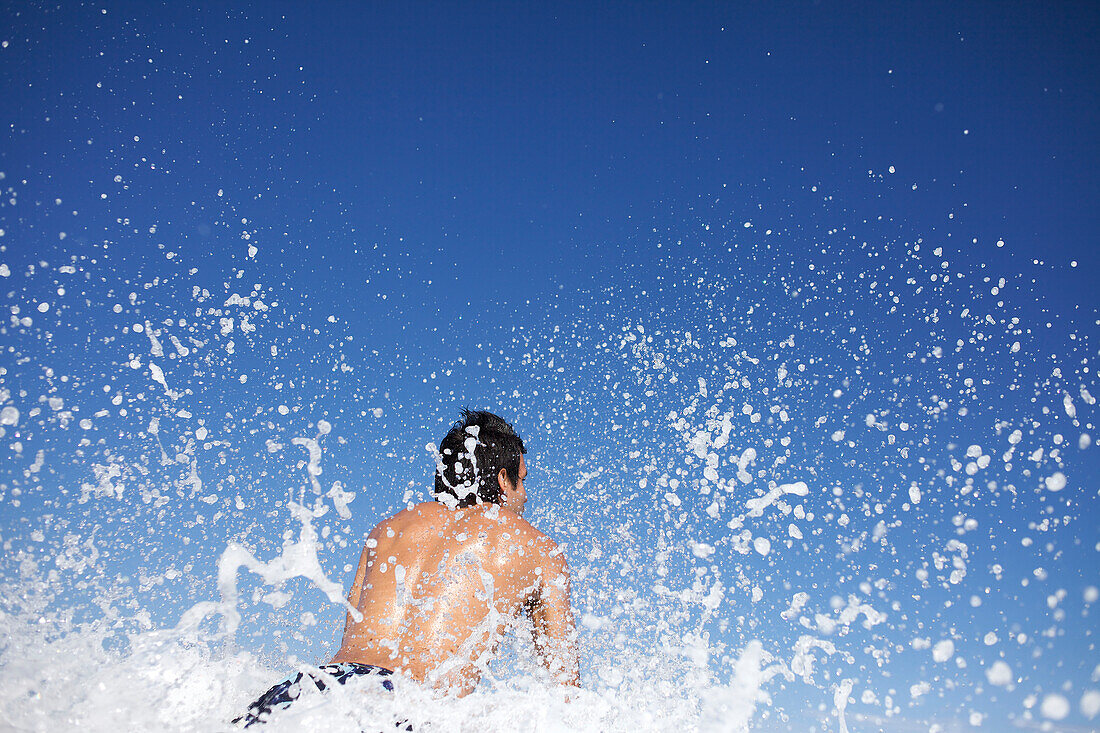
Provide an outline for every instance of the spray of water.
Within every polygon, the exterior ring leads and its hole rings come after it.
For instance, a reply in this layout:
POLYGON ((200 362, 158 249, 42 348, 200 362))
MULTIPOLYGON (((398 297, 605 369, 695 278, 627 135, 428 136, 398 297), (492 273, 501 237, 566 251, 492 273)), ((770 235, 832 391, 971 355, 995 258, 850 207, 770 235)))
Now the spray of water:
POLYGON ((282 674, 326 662, 346 610, 344 586, 366 532, 390 511, 428 496, 434 458, 423 450, 470 400, 514 418, 532 452, 533 520, 563 544, 573 570, 585 689, 569 696, 546 684, 519 626, 473 695, 443 700, 402 679, 391 696, 358 682, 310 696, 272 722, 270 730, 371 730, 409 719, 419 730, 945 730, 962 722, 1094 719, 1100 710, 1090 616, 1098 597, 1095 579, 1074 570, 1094 566, 1097 543, 1093 452, 1095 320, 1044 326, 1023 297, 1023 274, 986 270, 980 256, 866 223, 850 242, 801 249, 798 231, 776 219, 727 225, 684 218, 683 232, 652 233, 631 243, 646 264, 603 272, 598 286, 515 311, 505 324, 457 323, 437 343, 409 345, 340 314, 318 314, 297 295, 303 285, 264 269, 264 231, 219 196, 226 221, 243 219, 246 245, 223 266, 192 266, 185 241, 135 265, 86 240, 64 239, 45 259, 9 245, 56 226, 48 216, 33 229, 1 202, 6 346, 0 374, 0 439, 8 456, 0 489, 4 553, 0 594, 0 718, 15 730, 219 730, 282 674))

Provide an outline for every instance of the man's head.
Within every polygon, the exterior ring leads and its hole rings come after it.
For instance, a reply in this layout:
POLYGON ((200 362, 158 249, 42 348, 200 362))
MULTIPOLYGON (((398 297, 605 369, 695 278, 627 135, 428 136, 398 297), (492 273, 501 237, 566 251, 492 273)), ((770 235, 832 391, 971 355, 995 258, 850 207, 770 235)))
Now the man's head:
POLYGON ((461 508, 480 503, 503 504, 521 514, 526 498, 523 481, 526 475, 526 466, 523 456, 526 452, 522 439, 517 435, 511 425, 498 416, 484 411, 463 410, 462 419, 455 423, 440 444, 434 490, 437 500, 461 508))

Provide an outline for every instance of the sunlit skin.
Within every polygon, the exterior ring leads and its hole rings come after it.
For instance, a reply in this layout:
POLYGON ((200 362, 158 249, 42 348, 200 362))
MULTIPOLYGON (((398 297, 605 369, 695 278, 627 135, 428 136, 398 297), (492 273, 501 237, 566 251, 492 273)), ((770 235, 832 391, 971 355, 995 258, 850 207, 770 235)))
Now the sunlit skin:
POLYGON ((348 614, 341 646, 332 662, 358 662, 387 668, 446 692, 464 696, 474 689, 506 630, 522 613, 530 620, 536 651, 554 680, 562 685, 579 686, 579 669, 569 591, 569 573, 566 559, 556 543, 524 520, 526 464, 521 455, 518 480, 513 484, 502 469, 497 477, 502 493, 502 505, 486 504, 455 510, 436 502, 427 502, 405 509, 375 527, 365 544, 347 601, 363 615, 359 622, 348 614))

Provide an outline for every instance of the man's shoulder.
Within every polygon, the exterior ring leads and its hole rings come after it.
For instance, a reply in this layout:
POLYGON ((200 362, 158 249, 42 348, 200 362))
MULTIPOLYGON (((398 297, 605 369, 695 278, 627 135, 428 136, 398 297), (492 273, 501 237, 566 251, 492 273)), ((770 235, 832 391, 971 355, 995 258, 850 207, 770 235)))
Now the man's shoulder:
POLYGON ((522 516, 504 507, 497 505, 489 505, 482 510, 485 521, 498 526, 502 532, 522 535, 526 537, 549 539, 546 535, 535 527, 522 516))
POLYGON ((388 530, 397 530, 413 528, 417 525, 427 523, 436 523, 441 517, 441 513, 451 511, 436 502, 424 502, 417 504, 411 504, 377 523, 370 534, 377 535, 384 533, 388 530))
POLYGON ((531 558, 553 559, 562 557, 563 549, 552 537, 535 527, 523 517, 512 512, 507 512, 507 517, 502 517, 501 525, 502 534, 508 534, 510 543, 516 544, 529 550, 534 550, 530 554, 531 558))
POLYGON ((408 521, 423 518, 434 519, 439 517, 445 513, 450 513, 452 510, 435 501, 427 501, 414 504, 410 503, 404 508, 396 513, 386 521, 408 521))

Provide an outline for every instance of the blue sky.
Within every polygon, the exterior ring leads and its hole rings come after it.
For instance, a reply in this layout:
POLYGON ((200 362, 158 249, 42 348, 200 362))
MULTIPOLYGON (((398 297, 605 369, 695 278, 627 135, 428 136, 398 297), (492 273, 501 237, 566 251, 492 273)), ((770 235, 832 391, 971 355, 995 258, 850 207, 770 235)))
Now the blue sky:
MULTIPOLYGON (((72 533, 111 548, 100 579, 168 623, 192 602, 212 596, 212 563, 231 537, 271 555, 293 522, 279 502, 305 482, 292 436, 316 437, 318 420, 329 420, 322 479, 358 492, 352 520, 331 522, 322 561, 339 578, 374 521, 431 480, 428 450, 464 405, 500 409, 529 441, 539 526, 570 543, 580 611, 614 617, 616 583, 652 589, 655 546, 670 543, 669 587, 724 584, 729 609, 706 628, 733 648, 756 636, 787 650, 804 629, 778 616, 801 589, 827 614, 831 595, 856 595, 888 614, 888 622, 845 637, 860 660, 829 674, 860 678, 876 695, 866 714, 882 713, 886 688, 907 702, 913 680, 958 676, 960 685, 905 713, 926 720, 930 709, 1022 716, 1024 695, 1060 691, 1076 704, 1097 662, 1085 588, 1096 585, 1096 449, 1077 447, 1094 420, 1097 250, 1097 10, 1088 3, 816 3, 751 4, 409 4, 382 9, 340 4, 6 6, 0 50, 2 254, 12 315, 2 386, 22 420, 3 437, 13 448, 0 513, 4 541, 41 555, 72 533), (828 519, 795 543, 781 515, 752 530, 776 548, 767 558, 730 551, 728 519, 768 481, 810 483, 805 509, 828 519), (704 429, 709 407, 735 415, 731 441, 719 454, 723 487, 709 495, 684 431, 704 429), (952 538, 968 543, 965 580, 923 590, 916 571, 935 566, 952 538), (910 642, 953 638, 970 665, 946 672, 910 642), (981 671, 1003 650, 1025 680, 1012 693, 990 688, 981 671), (96 466, 119 466, 124 499, 81 492, 96 466), (735 479, 737 458, 750 446, 760 454, 753 486, 735 479), (878 678, 863 651, 884 648, 897 682, 878 678), (683 480, 680 509, 670 508, 660 477, 683 480), (689 542, 716 545, 715 560, 700 563, 689 542), (993 465, 967 474, 971 444, 993 465), (1055 470, 1069 478, 1063 492, 1042 489, 1055 470), (985 646, 987 630, 1026 641, 985 646), (1015 458, 1004 460, 1014 429, 1024 436, 1015 458), (924 493, 921 505, 903 508, 913 483, 924 493), (725 496, 717 520, 705 512, 717 494, 725 496), (159 485, 170 501, 141 497, 159 485)), ((305 588, 270 618, 258 603, 245 629, 281 628, 286 647, 256 636, 254 646, 269 655, 323 656, 341 616, 305 588), (300 627, 302 610, 318 613, 318 627, 300 627)), ((788 686, 793 711, 806 688, 788 686)))

